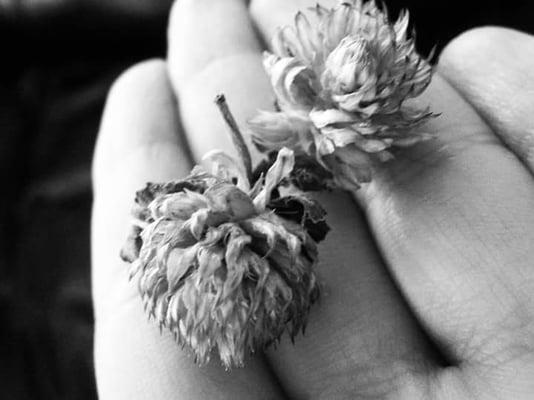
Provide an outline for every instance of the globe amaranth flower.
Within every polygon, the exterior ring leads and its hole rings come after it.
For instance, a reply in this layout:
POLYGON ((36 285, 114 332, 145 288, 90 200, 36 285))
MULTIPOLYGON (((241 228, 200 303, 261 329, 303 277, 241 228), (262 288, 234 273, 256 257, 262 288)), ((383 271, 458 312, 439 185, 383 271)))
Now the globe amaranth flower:
POLYGON ((319 288, 314 270, 317 260, 317 242, 323 239, 328 229, 324 221, 325 213, 316 202, 290 187, 283 186, 294 165, 293 151, 282 148, 273 164, 251 185, 243 168, 230 157, 219 151, 206 155, 214 169, 210 173, 197 166, 186 179, 160 184, 149 184, 137 193, 132 230, 121 253, 122 258, 131 263, 130 275, 136 279, 147 313, 161 325, 173 332, 179 344, 190 348, 199 364, 207 363, 212 352, 217 351, 225 368, 242 365, 247 352, 275 342, 287 331, 292 338, 304 329, 310 307, 319 296, 319 288))
POLYGON ((294 149, 297 154, 306 154, 316 159, 319 164, 330 172, 335 184, 347 188, 358 188, 360 184, 371 180, 371 165, 374 160, 386 161, 392 158, 391 147, 409 146, 432 137, 428 133, 416 132, 412 129, 434 116, 428 108, 420 109, 408 105, 404 102, 421 94, 431 81, 432 66, 416 52, 414 41, 407 33, 409 17, 407 12, 402 12, 395 24, 389 21, 387 12, 378 8, 374 1, 345 0, 332 10, 317 5, 306 15, 300 12, 295 16, 295 25, 279 29, 272 41, 273 53, 265 53, 264 65, 272 83, 278 108, 276 112, 263 111, 249 121, 255 143, 263 151, 275 151, 284 146, 294 149))

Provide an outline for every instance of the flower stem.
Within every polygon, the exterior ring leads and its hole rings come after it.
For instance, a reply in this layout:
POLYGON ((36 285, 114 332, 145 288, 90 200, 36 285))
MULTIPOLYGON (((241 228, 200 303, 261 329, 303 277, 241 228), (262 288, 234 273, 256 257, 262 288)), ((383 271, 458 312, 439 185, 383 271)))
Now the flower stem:
POLYGON ((215 97, 215 102, 219 109, 225 121, 230 129, 233 142, 242 160, 250 184, 253 185, 252 178, 253 174, 251 156, 242 134, 229 108, 224 95, 220 94, 215 97))

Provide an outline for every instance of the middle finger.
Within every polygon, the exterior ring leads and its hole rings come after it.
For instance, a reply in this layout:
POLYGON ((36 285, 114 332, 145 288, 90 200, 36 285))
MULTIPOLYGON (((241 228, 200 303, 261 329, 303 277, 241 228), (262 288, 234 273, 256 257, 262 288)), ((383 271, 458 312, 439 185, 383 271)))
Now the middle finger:
MULTIPOLYGON (((213 101, 217 93, 225 93, 231 102, 246 105, 234 110, 238 120, 259 106, 263 106, 261 94, 267 93, 267 82, 261 80, 260 49, 248 20, 248 14, 244 0, 229 0, 222 2, 218 0, 177 0, 174 6, 170 17, 168 60, 169 74, 177 95, 183 127, 194 159, 198 162, 204 153, 215 148, 231 151, 231 142, 213 101), (253 94, 247 92, 251 87, 253 94)), ((281 399, 285 397, 278 383, 261 356, 255 355, 247 361, 247 368, 226 372, 228 379, 222 370, 221 382, 234 386, 241 385, 243 390, 237 390, 242 399, 270 398, 281 399)), ((226 390, 235 392, 236 388, 226 386, 226 390)))

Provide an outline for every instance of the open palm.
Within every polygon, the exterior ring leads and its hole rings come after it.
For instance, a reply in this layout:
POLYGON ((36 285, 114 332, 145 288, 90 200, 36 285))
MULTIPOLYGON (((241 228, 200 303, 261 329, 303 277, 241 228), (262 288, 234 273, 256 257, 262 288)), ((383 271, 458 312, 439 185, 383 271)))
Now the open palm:
POLYGON ((320 249, 321 261, 317 271, 325 289, 321 303, 312 310, 306 336, 298 337, 294 346, 286 337, 278 348, 250 358, 245 368, 226 372, 216 361, 200 369, 168 334, 146 320, 135 285, 127 280, 127 269, 117 255, 127 233, 133 193, 148 181, 162 181, 184 177, 205 152, 217 148, 233 152, 227 131, 212 99, 223 92, 241 125, 259 109, 272 109, 272 93, 261 63, 262 45, 278 25, 290 23, 295 11, 316 3, 309 0, 255 0, 178 0, 170 17, 168 61, 148 61, 127 71, 112 88, 104 115, 94 161, 93 282, 96 321, 95 358, 99 395, 103 399, 531 399, 534 395, 534 52, 533 37, 505 29, 487 28, 468 32, 451 43, 442 54, 433 83, 418 101, 442 115, 425 126, 439 138, 409 150, 377 171, 373 182, 352 197, 345 193, 327 193, 317 196, 326 209, 332 230, 320 249))

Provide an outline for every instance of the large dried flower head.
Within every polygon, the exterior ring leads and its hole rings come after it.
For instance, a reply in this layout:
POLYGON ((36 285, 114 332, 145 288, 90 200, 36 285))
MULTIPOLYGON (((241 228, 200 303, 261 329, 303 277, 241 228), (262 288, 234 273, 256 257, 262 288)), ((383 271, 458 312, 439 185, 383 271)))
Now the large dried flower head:
POLYGON ((254 141, 262 151, 274 151, 286 146, 315 158, 319 164, 331 172, 335 185, 347 188, 358 188, 361 183, 371 180, 371 165, 374 160, 386 161, 392 158, 391 148, 395 146, 409 146, 432 137, 428 133, 416 132, 412 129, 434 116, 427 108, 419 109, 404 102, 421 94, 431 81, 432 66, 416 52, 413 38, 407 35, 409 15, 403 11, 396 22, 390 23, 386 11, 378 8, 374 1, 344 0, 333 10, 317 5, 306 15, 299 11, 295 18, 295 24, 278 30, 272 42, 273 53, 266 52, 264 64, 275 92, 278 110, 274 112, 262 111, 250 121, 254 141))
POLYGON ((186 179, 162 184, 149 184, 137 194, 132 231, 121 253, 122 258, 131 263, 131 276, 137 279, 139 291, 149 316, 174 333, 178 343, 193 350, 196 361, 202 364, 208 361, 212 352, 217 351, 224 367, 241 366, 247 352, 278 341, 286 330, 292 338, 305 327, 310 306, 318 299, 319 289, 314 271, 317 260, 317 242, 323 239, 328 229, 324 221, 325 212, 316 202, 293 188, 283 186, 294 165, 293 151, 282 148, 273 164, 251 185, 243 167, 221 151, 209 153, 206 157, 213 167, 211 173, 197 166, 186 179))

